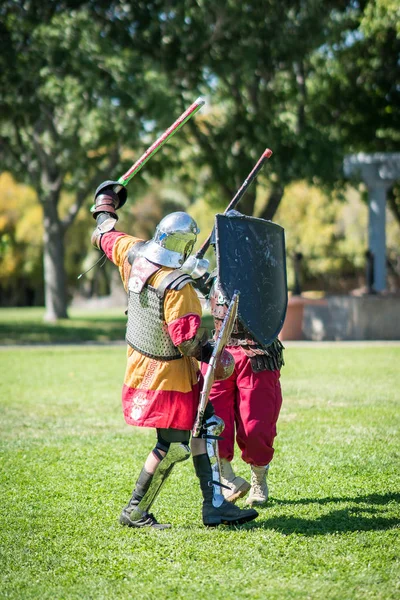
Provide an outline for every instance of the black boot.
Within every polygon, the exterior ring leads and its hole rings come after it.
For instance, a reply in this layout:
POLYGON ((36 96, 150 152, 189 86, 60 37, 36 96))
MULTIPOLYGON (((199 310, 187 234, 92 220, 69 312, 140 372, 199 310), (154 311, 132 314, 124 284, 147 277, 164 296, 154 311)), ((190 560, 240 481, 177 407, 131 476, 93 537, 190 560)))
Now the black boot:
POLYGON ((142 514, 137 510, 140 500, 142 499, 149 488, 154 475, 149 473, 143 468, 138 478, 131 498, 127 506, 122 511, 120 518, 120 524, 138 528, 145 527, 152 527, 156 529, 162 529, 171 528, 170 524, 159 524, 153 514, 146 512, 142 514))
POLYGON ((257 511, 253 509, 242 509, 226 501, 221 494, 217 497, 214 493, 214 486, 212 480, 212 472, 210 460, 207 454, 200 454, 202 455, 193 456, 193 460, 196 474, 199 479, 203 498, 203 506, 202 510, 203 522, 204 526, 214 527, 221 524, 232 525, 238 525, 254 520, 258 515, 257 511))

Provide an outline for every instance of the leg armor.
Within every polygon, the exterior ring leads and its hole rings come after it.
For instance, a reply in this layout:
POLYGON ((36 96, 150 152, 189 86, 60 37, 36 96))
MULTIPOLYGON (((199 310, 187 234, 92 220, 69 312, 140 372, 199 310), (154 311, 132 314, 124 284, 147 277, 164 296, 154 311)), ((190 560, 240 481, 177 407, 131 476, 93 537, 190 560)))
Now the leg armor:
POLYGON ((177 462, 181 462, 189 458, 190 454, 190 450, 187 442, 180 442, 176 441, 177 436, 184 440, 189 439, 189 432, 183 431, 177 432, 174 429, 170 437, 167 430, 161 430, 163 436, 160 442, 160 432, 159 435, 159 440, 153 452, 157 457, 161 459, 155 472, 152 476, 143 469, 140 475, 134 492, 131 501, 124 511, 129 513, 129 520, 132 524, 136 521, 143 519, 148 513, 162 487, 170 474, 174 466, 177 462), (163 459, 160 450, 168 451, 163 459), (170 442, 169 437, 175 440, 170 442))
POLYGON ((225 425, 223 420, 214 414, 206 419, 203 424, 203 430, 200 436, 206 440, 206 451, 211 463, 212 475, 213 499, 212 503, 214 507, 220 507, 224 501, 224 497, 222 493, 222 487, 227 487, 222 484, 221 467, 218 448, 218 441, 225 425))

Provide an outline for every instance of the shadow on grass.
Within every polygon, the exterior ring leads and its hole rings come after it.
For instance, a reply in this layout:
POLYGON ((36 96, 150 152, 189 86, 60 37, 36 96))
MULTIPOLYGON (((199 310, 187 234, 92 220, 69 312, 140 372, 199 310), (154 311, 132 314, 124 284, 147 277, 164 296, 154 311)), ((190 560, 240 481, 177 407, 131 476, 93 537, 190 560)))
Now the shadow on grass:
MULTIPOLYGON (((105 343, 125 340, 126 326, 126 317, 122 311, 121 316, 99 316, 95 315, 91 318, 75 318, 49 323, 37 320, 21 320, 11 319, 7 321, 0 322, 0 346, 36 344, 69 343, 92 342, 100 342, 105 343)), ((209 320, 201 325, 209 330, 208 326, 209 320)))
POLYGON ((271 499, 271 505, 294 505, 315 504, 326 505, 324 504, 351 502, 357 504, 368 504, 385 505, 391 502, 400 503, 400 493, 396 492, 384 494, 372 494, 354 497, 337 497, 315 498, 304 498, 296 500, 287 500, 271 499))
POLYGON ((293 516, 280 516, 262 519, 262 513, 259 518, 246 527, 251 528, 273 529, 286 535, 295 534, 310 536, 362 531, 386 530, 400 525, 400 519, 393 517, 382 516, 382 506, 400 502, 400 493, 389 493, 381 495, 377 494, 355 497, 349 497, 313 499, 304 499, 288 501, 271 500, 271 505, 298 505, 317 504, 321 505, 350 503, 351 506, 335 509, 330 512, 315 519, 310 519, 293 516))
POLYGON ((38 323, 18 323, 14 322, 0 325, 0 338, 1 344, 16 344, 53 343, 92 341, 109 341, 124 340, 125 334, 125 321, 120 322, 116 321, 111 323, 105 319, 100 326, 99 321, 94 324, 80 326, 76 324, 69 326, 62 324, 55 324, 49 325, 38 323))
MULTIPOLYGON (((391 504, 400 503, 400 493, 389 493, 381 495, 377 494, 355 497, 335 497, 319 499, 309 498, 290 501, 282 501, 275 499, 270 499, 264 510, 258 508, 259 516, 255 521, 241 525, 223 525, 216 529, 233 532, 238 531, 259 529, 276 531, 284 535, 296 534, 306 536, 331 535, 351 532, 374 531, 382 531, 395 528, 400 525, 400 518, 382 516, 382 507, 391 504), (303 518, 295 516, 278 516, 262 519, 268 512, 268 508, 278 505, 300 505, 317 504, 326 505, 330 503, 352 503, 353 506, 335 509, 328 514, 312 519, 303 518)), ((180 527, 180 529, 192 529, 198 526, 189 525, 180 527)))

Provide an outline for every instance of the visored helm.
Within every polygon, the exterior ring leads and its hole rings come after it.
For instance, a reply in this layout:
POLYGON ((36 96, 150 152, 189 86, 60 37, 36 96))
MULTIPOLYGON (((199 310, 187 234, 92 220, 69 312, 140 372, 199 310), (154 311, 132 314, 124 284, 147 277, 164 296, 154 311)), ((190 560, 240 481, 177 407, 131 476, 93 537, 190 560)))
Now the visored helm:
POLYGON ((179 211, 170 214, 163 218, 156 228, 154 237, 143 245, 139 254, 154 263, 173 268, 179 268, 190 254, 196 241, 199 230, 197 225, 193 218, 184 212, 179 211))

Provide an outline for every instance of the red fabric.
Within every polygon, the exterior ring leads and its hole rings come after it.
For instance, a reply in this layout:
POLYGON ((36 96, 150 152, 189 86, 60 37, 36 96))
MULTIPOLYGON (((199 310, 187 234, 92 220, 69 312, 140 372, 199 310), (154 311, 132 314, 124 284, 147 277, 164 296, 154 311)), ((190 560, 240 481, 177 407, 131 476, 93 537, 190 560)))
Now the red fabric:
MULTIPOLYGON (((236 428, 236 441, 242 453, 242 458, 246 463, 261 466, 269 464, 272 459, 274 451, 273 446, 274 439, 277 433, 276 426, 282 403, 282 397, 279 379, 280 371, 264 371, 257 373, 252 372, 250 361, 241 348, 229 346, 225 348, 235 357, 235 371, 228 379, 215 382, 211 390, 210 399, 215 409, 215 413, 225 421, 225 428, 222 434, 223 439, 219 443, 219 451, 221 458, 225 458, 231 461, 234 455, 235 433, 236 428)), ((204 374, 208 365, 202 364, 201 369, 204 374)))
POLYGON ((134 389, 124 385, 122 393, 122 403, 125 420, 129 425, 159 428, 172 428, 182 430, 191 430, 194 424, 195 419, 199 402, 200 387, 198 382, 193 388, 191 392, 186 393, 175 391, 158 391, 146 390, 145 394, 139 389, 134 389))
POLYGON ((196 334, 199 327, 201 323, 201 319, 199 315, 195 314, 189 314, 172 321, 168 326, 168 332, 171 338, 174 345, 177 346, 183 342, 192 339, 196 334))
POLYGON ((100 242, 101 248, 106 255, 109 260, 113 262, 113 250, 114 244, 117 238, 126 235, 122 232, 116 231, 110 231, 103 235, 100 242))

